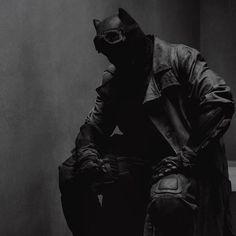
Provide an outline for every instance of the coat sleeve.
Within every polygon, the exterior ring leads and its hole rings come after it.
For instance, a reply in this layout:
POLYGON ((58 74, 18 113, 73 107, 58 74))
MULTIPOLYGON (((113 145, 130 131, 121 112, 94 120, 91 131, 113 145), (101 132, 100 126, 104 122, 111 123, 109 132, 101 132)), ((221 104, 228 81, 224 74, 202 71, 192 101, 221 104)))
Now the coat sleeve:
POLYGON ((179 77, 182 79, 186 86, 188 98, 196 104, 197 115, 188 141, 187 146, 196 152, 200 151, 204 148, 213 140, 221 137, 225 133, 229 126, 234 110, 234 101, 229 87, 224 80, 211 70, 204 59, 198 51, 192 48, 185 46, 181 46, 178 50, 178 65, 179 77))
MULTIPOLYGON (((111 135, 114 130, 116 125, 111 108, 102 98, 98 95, 95 101, 95 104, 87 116, 83 125, 80 127, 80 131, 76 139, 74 152, 81 158, 89 156, 94 156, 99 157, 100 155, 101 148, 107 138, 111 135)), ((108 82, 108 80, 112 79, 113 75, 113 68, 108 68, 103 75, 103 84, 108 82)))

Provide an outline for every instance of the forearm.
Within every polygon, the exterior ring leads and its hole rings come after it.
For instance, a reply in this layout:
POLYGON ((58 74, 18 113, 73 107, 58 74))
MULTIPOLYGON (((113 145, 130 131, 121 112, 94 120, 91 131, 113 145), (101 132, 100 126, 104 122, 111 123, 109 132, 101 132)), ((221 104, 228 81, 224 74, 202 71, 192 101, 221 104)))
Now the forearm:
POLYGON ((85 124, 81 126, 79 134, 77 136, 75 143, 75 148, 73 151, 74 155, 75 154, 80 158, 82 158, 90 156, 99 157, 102 151, 102 148, 105 137, 94 124, 86 123, 85 124))
POLYGON ((230 87, 226 84, 224 80, 209 68, 206 62, 199 52, 194 49, 183 47, 178 51, 179 55, 179 61, 178 68, 185 84, 186 83, 188 98, 196 104, 195 111, 195 117, 192 118, 192 130, 188 141, 186 145, 197 153, 214 140, 220 138, 225 133, 229 126, 234 110, 234 103, 230 87))

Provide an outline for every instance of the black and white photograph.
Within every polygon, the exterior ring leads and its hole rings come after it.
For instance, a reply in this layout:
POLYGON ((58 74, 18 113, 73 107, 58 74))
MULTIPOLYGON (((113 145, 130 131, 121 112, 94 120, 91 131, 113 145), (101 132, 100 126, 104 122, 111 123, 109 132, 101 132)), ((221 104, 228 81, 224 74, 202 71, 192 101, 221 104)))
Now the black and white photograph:
POLYGON ((236 118, 235 113, 236 79, 236 0, 87 0, 0 0, 0 197, 0 236, 236 236, 236 118))

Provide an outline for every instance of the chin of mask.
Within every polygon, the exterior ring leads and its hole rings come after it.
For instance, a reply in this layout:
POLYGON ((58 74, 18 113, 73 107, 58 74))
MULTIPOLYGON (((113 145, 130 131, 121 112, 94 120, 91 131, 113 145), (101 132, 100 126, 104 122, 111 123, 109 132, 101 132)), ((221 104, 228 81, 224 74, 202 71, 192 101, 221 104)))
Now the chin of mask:
POLYGON ((109 51, 103 53, 108 59, 111 63, 119 67, 120 66, 127 66, 131 64, 132 64, 132 60, 126 49, 121 48, 119 49, 114 50, 110 49, 109 51))

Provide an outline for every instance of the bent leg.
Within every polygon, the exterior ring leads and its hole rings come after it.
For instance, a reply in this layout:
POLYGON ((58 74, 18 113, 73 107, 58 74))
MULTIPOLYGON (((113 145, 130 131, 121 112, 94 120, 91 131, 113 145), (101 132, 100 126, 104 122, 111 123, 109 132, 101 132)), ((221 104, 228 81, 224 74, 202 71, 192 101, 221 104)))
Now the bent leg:
POLYGON ((103 203, 101 208, 96 192, 92 188, 85 185, 82 180, 77 178, 75 169, 76 161, 73 156, 66 160, 59 168, 59 182, 60 186, 63 211, 69 227, 75 236, 93 236, 98 235, 111 236, 142 236, 144 221, 149 193, 149 181, 151 172, 146 162, 139 158, 123 155, 127 151, 122 149, 122 138, 117 138, 116 140, 112 139, 108 147, 107 153, 102 160, 109 159, 113 155, 117 157, 118 169, 118 174, 117 178, 113 178, 113 169, 112 163, 107 162, 110 166, 107 173, 107 178, 104 178, 104 182, 100 187, 100 191, 103 195, 103 203))
POLYGON ((61 193, 61 201, 64 215, 66 219, 68 225, 70 229, 74 236, 90 236, 99 235, 101 214, 101 207, 97 195, 91 187, 87 186, 77 178, 74 171, 75 161, 74 157, 72 156, 65 161, 59 168, 59 182, 61 193))
POLYGON ((172 174, 172 175, 166 176, 162 178, 156 183, 152 185, 151 192, 151 201, 148 208, 148 213, 150 214, 150 218, 157 231, 163 236, 171 236, 175 235, 188 236, 193 236, 196 220, 196 212, 197 208, 196 197, 196 183, 194 180, 186 178, 183 174, 172 174))

